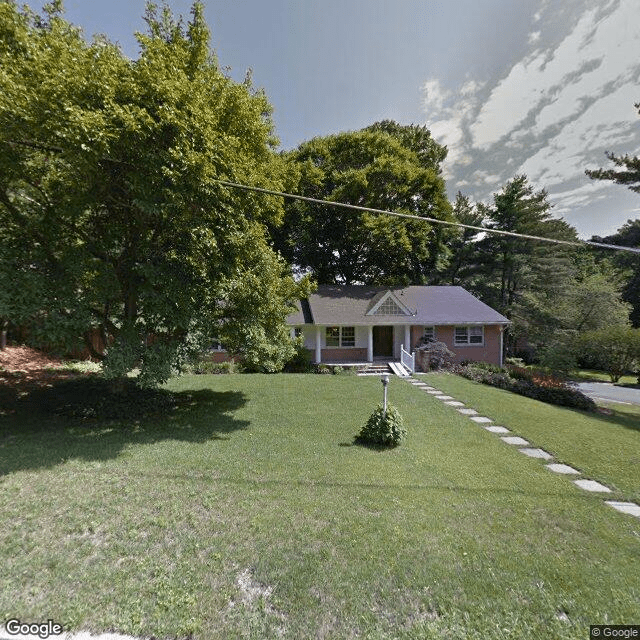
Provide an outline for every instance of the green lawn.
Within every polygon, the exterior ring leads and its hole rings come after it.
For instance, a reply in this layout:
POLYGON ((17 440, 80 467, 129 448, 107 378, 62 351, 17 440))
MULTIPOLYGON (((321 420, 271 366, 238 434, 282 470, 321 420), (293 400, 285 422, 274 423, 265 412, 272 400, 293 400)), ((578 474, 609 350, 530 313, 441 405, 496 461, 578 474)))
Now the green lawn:
POLYGON ((553 454, 557 460, 579 469, 584 476, 603 482, 616 491, 615 498, 640 501, 640 416, 630 405, 610 404, 611 415, 594 414, 558 407, 515 395, 509 392, 466 380, 458 376, 447 374, 430 374, 423 377, 430 383, 511 430, 514 434, 522 437, 553 454))
MULTIPOLYGON (((594 382, 612 382, 609 374, 601 371, 585 369, 576 370, 571 377, 577 381, 594 382)), ((638 378, 636 375, 625 375, 620 378, 620 380, 614 384, 622 386, 637 386, 638 378)))
MULTIPOLYGON (((425 393, 396 378, 390 380, 390 398, 404 416, 409 435, 397 450, 377 451, 352 445, 353 438, 381 397, 380 379, 313 375, 184 376, 168 386, 193 398, 178 413, 163 419, 83 425, 30 413, 2 417, 0 436, 0 619, 55 620, 72 629, 109 630, 155 637, 242 638, 422 639, 427 638, 587 638, 589 623, 636 623, 640 618, 640 587, 637 566, 640 550, 640 521, 603 505, 603 497, 585 493, 425 393)), ((491 400, 495 418, 500 405, 536 424, 548 422, 547 406, 515 395, 491 400)), ((639 432, 607 418, 577 415, 585 430, 600 431, 612 441, 625 434, 638 457, 639 432)), ((461 381, 452 394, 470 402, 479 393, 473 383, 461 381)), ((556 409, 555 431, 560 434, 575 414, 556 409)), ((631 475, 624 472, 615 483, 624 495, 634 494, 631 475)), ((583 447, 588 462, 591 441, 574 437, 576 454, 583 447)), ((605 464, 596 477, 608 482, 605 464)), ((610 460, 611 474, 620 460, 610 460)))

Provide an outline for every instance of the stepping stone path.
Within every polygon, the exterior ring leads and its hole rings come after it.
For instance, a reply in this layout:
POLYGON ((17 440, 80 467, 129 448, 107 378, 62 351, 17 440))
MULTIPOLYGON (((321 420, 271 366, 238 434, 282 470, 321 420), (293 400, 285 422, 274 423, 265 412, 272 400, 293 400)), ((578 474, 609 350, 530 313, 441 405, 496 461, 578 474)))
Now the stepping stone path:
POLYGON ((501 437, 501 440, 507 444, 521 446, 525 445, 529 445, 528 441, 518 436, 507 436, 505 437, 501 437))
POLYGON ((574 481, 574 484, 585 490, 593 492, 611 492, 611 489, 593 480, 580 479, 574 481))
POLYGON ((546 465, 546 468, 556 473, 563 474, 574 474, 579 475, 579 471, 567 465, 563 464, 555 463, 546 465))
POLYGON ((530 457, 534 458, 538 458, 546 460, 552 460, 553 456, 547 452, 542 449, 538 448, 523 448, 518 451, 530 457))
MULTIPOLYGON (((529 457, 551 461, 546 468, 555 473, 566 475, 581 475, 580 471, 566 464, 553 462, 553 456, 543 449, 531 446, 529 442, 520 436, 506 435, 512 433, 506 427, 490 424, 494 421, 488 417, 478 415, 476 410, 465 407, 464 403, 460 402, 438 390, 414 378, 409 377, 405 378, 412 384, 457 410, 460 414, 464 415, 490 433, 499 434, 502 440, 507 444, 518 447, 518 451, 529 457)), ((612 493, 610 488, 594 480, 583 478, 573 480, 575 485, 586 491, 597 493, 612 493)), ((632 502, 624 502, 609 500, 605 503, 620 512, 640 518, 640 505, 632 502)))
POLYGON ((511 433, 508 429, 502 426, 499 426, 494 425, 485 427, 484 426, 485 430, 486 430, 492 433, 502 434, 506 434, 511 433))

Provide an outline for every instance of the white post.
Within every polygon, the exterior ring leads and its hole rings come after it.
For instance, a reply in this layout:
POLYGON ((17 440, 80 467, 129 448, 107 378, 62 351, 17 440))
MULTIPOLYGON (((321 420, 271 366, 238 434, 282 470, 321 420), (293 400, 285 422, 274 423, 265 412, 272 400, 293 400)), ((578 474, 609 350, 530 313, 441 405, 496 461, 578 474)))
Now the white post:
POLYGON ((387 417, 386 416, 387 408, 387 388, 389 381, 389 374, 382 374, 381 381, 383 385, 383 416, 387 417))
POLYGON ((292 340, 295 339, 295 327, 291 327, 290 330, 290 336, 292 340))
POLYGON ((405 349, 409 354, 411 351, 411 346, 410 329, 410 325, 405 325, 404 328, 404 341, 405 349))
POLYGON ((373 362, 373 328, 370 324, 367 328, 368 329, 367 342, 367 362, 373 362))
POLYGON ((316 338, 315 353, 315 357, 316 363, 321 363, 321 327, 317 325, 316 330, 316 338))

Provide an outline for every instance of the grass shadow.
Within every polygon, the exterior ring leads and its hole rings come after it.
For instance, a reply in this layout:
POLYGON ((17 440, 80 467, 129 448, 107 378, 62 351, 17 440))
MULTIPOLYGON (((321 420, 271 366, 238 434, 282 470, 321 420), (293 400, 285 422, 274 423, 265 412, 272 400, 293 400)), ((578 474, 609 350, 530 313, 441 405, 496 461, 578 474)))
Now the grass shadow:
POLYGON ((620 426, 640 432, 640 407, 634 405, 630 406, 613 403, 609 403, 605 410, 612 413, 595 412, 587 414, 590 416, 607 423, 620 426))
MULTIPOLYGON (((159 403, 157 411, 137 412, 132 409, 132 417, 82 419, 51 413, 49 404, 42 402, 44 396, 38 389, 19 398, 8 409, 5 401, 0 419, 0 476, 17 471, 51 468, 70 460, 105 461, 117 458, 130 445, 143 445, 172 440, 197 443, 228 440, 232 432, 249 428, 250 422, 236 419, 234 413, 248 402, 246 397, 242 392, 201 389, 170 393, 159 389, 154 397, 159 403)), ((49 395, 55 395, 55 385, 47 390, 49 395)))

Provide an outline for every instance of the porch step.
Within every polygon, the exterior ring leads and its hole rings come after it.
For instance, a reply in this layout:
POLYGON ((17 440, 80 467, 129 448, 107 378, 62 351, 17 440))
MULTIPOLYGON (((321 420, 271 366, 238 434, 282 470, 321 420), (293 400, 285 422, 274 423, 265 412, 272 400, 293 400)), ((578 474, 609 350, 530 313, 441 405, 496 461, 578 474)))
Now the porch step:
POLYGON ((358 374, 356 374, 360 376, 371 375, 376 375, 380 376, 386 373, 390 373, 390 369, 388 364, 369 364, 369 365, 358 370, 358 374))

